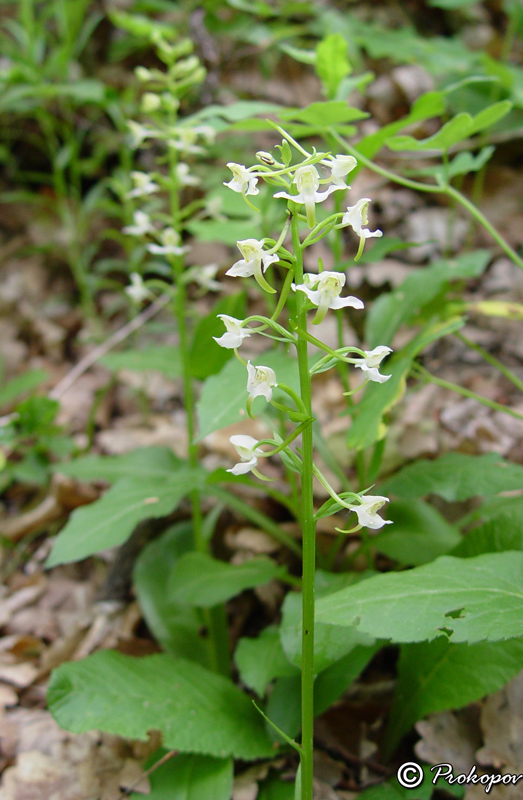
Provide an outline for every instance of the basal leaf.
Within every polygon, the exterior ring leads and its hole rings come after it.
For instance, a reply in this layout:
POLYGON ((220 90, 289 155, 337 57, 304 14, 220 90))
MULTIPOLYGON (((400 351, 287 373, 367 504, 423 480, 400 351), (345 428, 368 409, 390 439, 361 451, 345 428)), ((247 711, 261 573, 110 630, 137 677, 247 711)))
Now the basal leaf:
POLYGON ((315 126, 325 127, 342 123, 352 122, 358 120, 368 117, 369 115, 359 109, 348 106, 345 101, 339 101, 331 100, 323 102, 315 102, 304 108, 287 109, 279 114, 281 119, 285 121, 300 122, 315 126))
POLYGON ((234 565, 215 559, 206 553, 192 552, 182 556, 172 568, 169 581, 169 595, 173 602, 202 607, 211 607, 228 600, 246 589, 265 584, 286 572, 269 558, 256 558, 239 565, 234 565))
MULTIPOLYGON (((233 763, 231 759, 219 759, 207 756, 197 755, 178 754, 152 771, 149 778, 151 790, 147 795, 147 800, 203 800, 230 800, 233 782, 233 763)), ((131 793, 130 800, 143 800, 144 794, 131 793)), ((147 764, 148 768, 153 765, 147 764)))
POLYGON ((394 500, 387 508, 387 518, 392 520, 394 524, 375 537, 373 543, 377 550, 394 559, 402 566, 415 566, 430 562, 439 556, 449 553, 462 539, 458 529, 447 522, 443 516, 433 507, 421 500, 394 500))
POLYGON ((181 357, 179 351, 176 347, 167 345, 153 345, 139 349, 130 349, 106 355, 101 359, 101 363, 113 372, 122 369, 141 372, 146 371, 157 371, 172 379, 178 378, 182 373, 181 357))
POLYGON ((452 550, 451 555, 467 558, 489 552, 500 552, 508 550, 523 550, 523 496, 511 498, 499 498, 499 503, 494 504, 489 513, 483 512, 487 518, 479 525, 473 528, 464 536, 459 544, 452 550))
POLYGON ((225 758, 229 756, 245 760, 274 756, 274 747, 265 730, 264 722, 250 700, 229 680, 210 671, 195 663, 161 654, 140 658, 129 657, 115 651, 101 651, 81 661, 65 663, 53 672, 47 697, 49 709, 60 726, 76 733, 99 730, 133 739, 147 740, 149 730, 161 730, 164 747, 182 752, 225 758))
POLYGON ((432 493, 440 496, 449 501, 460 501, 477 496, 491 496, 502 492, 523 488, 523 466, 506 461, 495 453, 474 456, 461 453, 449 453, 435 460, 421 459, 405 467, 381 485, 380 489, 385 495, 390 493, 405 498, 420 498, 432 493))
POLYGON ((344 37, 338 33, 333 33, 325 37, 316 47, 316 57, 315 66, 316 72, 325 87, 325 93, 329 99, 334 99, 339 85, 343 79, 351 73, 351 67, 347 57, 347 43, 344 37))
POLYGON ((413 724, 428 714, 449 709, 457 709, 496 691, 520 672, 523 659, 523 640, 515 639, 504 642, 470 644, 451 644, 446 637, 440 637, 434 641, 401 646, 398 668, 398 680, 386 740, 387 750, 392 751, 413 724))
POLYGON ((60 473, 83 481, 105 481, 112 483, 121 478, 155 478, 162 479, 170 476, 184 464, 169 448, 155 446, 136 449, 120 455, 111 456, 101 455, 93 455, 83 456, 69 462, 56 465, 54 470, 60 473))
POLYGON ((465 559, 444 556, 429 564, 406 571, 379 575, 319 600, 317 606, 317 619, 321 623, 351 627, 375 637, 400 642, 414 642, 434 639, 443 632, 448 632, 453 642, 499 641, 523 636, 523 552, 506 552, 481 555, 475 558, 465 559))
POLYGON ((277 626, 270 626, 262 631, 258 637, 254 638, 243 637, 239 642, 235 652, 234 658, 239 671, 242 682, 257 693, 259 697, 263 697, 268 684, 277 677, 290 677, 298 673, 298 667, 290 663, 286 656, 282 647, 279 632, 277 626))
POLYGON ((77 561, 120 544, 127 540, 137 523, 148 518, 157 518, 171 513, 183 497, 203 481, 201 470, 186 469, 162 480, 155 478, 124 478, 109 489, 101 499, 89 505, 75 510, 67 523, 55 540, 51 553, 46 563, 48 567, 77 561))

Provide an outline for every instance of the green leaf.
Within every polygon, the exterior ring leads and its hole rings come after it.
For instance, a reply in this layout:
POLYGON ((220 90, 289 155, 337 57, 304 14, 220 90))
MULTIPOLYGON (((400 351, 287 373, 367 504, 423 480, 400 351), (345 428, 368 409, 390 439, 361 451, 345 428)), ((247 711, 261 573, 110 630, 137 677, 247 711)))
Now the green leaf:
POLYGON ((260 698, 264 696, 265 691, 270 682, 277 677, 291 677, 299 672, 298 667, 290 663, 283 650, 278 629, 275 625, 264 629, 257 638, 249 638, 245 637, 240 640, 235 652, 234 659, 239 671, 242 682, 247 686, 255 691, 260 698))
POLYGON ((240 319, 245 318, 245 296, 243 292, 225 297, 213 306, 213 311, 199 322, 194 332, 190 352, 190 364, 193 377, 201 380, 220 372, 226 362, 234 356, 233 350, 229 350, 219 346, 212 337, 220 337, 224 331, 223 321, 217 318, 219 314, 225 314, 240 319))
POLYGON ((317 619, 321 623, 351 627, 375 637, 400 642, 414 642, 434 639, 442 632, 450 632, 453 642, 499 641, 523 636, 523 552, 506 552, 482 555, 475 558, 465 559, 444 556, 429 564, 399 573, 382 574, 318 600, 317 619))
POLYGON ((414 359, 428 344, 460 328, 463 324, 463 320, 456 318, 444 322, 440 322, 427 327, 406 346, 387 360, 386 373, 393 375, 385 384, 372 383, 366 388, 364 397, 357 406, 357 415, 348 433, 347 444, 348 448, 365 449, 384 437, 386 430, 383 417, 390 409, 401 400, 405 391, 407 377, 414 359))
POLYGON ((211 607, 225 602, 245 590, 256 586, 263 585, 285 573, 286 570, 267 558, 256 558, 239 565, 233 565, 218 560, 205 553, 194 552, 183 555, 172 569, 169 582, 169 595, 173 602, 202 607, 211 607))
POLYGON ((487 552, 500 552, 508 550, 523 550, 523 496, 511 498, 496 498, 497 502, 492 504, 489 510, 482 507, 479 512, 485 520, 468 532, 457 546, 452 550, 451 555, 466 558, 472 557, 487 552))
MULTIPOLYGON (((271 691, 267 704, 266 713, 268 718, 282 731, 289 737, 294 738, 299 733, 301 722, 301 679, 299 673, 289 677, 282 677, 277 679, 271 691)), ((284 738, 275 733, 279 741, 283 742, 284 738)))
MULTIPOLYGON (((150 773, 150 781, 151 791, 147 795, 147 800, 210 800, 230 800, 233 782, 233 763, 231 759, 219 759, 207 756, 178 754, 150 773)), ((143 800, 144 794, 131 793, 131 800, 143 800)))
POLYGON ((0 408, 11 404, 22 395, 26 393, 31 392, 47 379, 48 373, 44 370, 33 369, 27 371, 11 380, 0 387, 0 408))
POLYGON ((504 491, 521 489, 523 482, 523 467, 506 461, 495 453, 473 456, 460 453, 449 453, 436 460, 421 459, 405 467, 381 485, 380 490, 387 494, 392 493, 404 498, 420 498, 432 493, 442 497, 449 502, 460 501, 477 496, 492 496, 504 491))
POLYGON ((428 4, 431 6, 444 9, 457 9, 464 8, 468 6, 472 5, 478 2, 478 0, 428 0, 428 4))
POLYGON ((381 295, 372 305, 366 324, 366 339, 371 349, 379 345, 390 345, 396 332, 401 325, 409 322, 421 312, 422 308, 438 296, 448 283, 460 279, 475 278, 482 274, 490 261, 490 253, 486 250, 480 250, 467 253, 455 259, 438 261, 429 267, 417 270, 412 274, 393 292, 381 295))
POLYGON ((190 523, 180 523, 171 527, 157 540, 150 543, 142 552, 137 560, 134 571, 134 586, 139 604, 148 627, 156 639, 170 655, 197 661, 205 666, 210 666, 208 642, 201 636, 201 616, 197 610, 189 606, 174 603, 168 593, 168 585, 171 571, 181 556, 193 549, 193 531, 190 523))
POLYGON ((439 165, 412 170, 411 174, 433 176, 443 180, 449 180, 457 176, 479 171, 491 158, 495 150, 495 146, 485 146, 475 157, 470 151, 465 151, 458 154, 447 166, 439 165))
POLYGON ((315 69, 318 76, 322 82, 325 89, 325 93, 330 100, 334 99, 340 83, 351 71, 351 67, 347 58, 347 43, 344 37, 338 33, 334 33, 327 36, 316 46, 316 58, 315 69))
POLYGON ((47 699, 50 711, 60 726, 76 733, 99 730, 133 739, 147 740, 149 730, 161 730, 164 747, 182 752, 225 758, 229 756, 245 760, 274 756, 274 747, 265 730, 263 720, 247 697, 228 680, 195 663, 159 654, 139 659, 110 651, 101 651, 81 661, 65 663, 52 673, 47 699))
POLYGON ((493 125, 509 113, 513 106, 511 102, 507 100, 492 104, 473 117, 469 113, 463 112, 458 114, 446 123, 442 127, 437 133, 424 139, 419 140, 411 136, 395 136, 387 140, 386 145, 394 151, 407 150, 418 152, 430 150, 441 150, 445 152, 451 147, 461 141, 493 125))
POLYGON ((283 781, 275 777, 270 777, 261 787, 256 800, 292 800, 295 796, 293 783, 287 781, 283 781))
POLYGON ((316 676, 314 687, 314 712, 317 717, 328 709, 350 686, 365 668, 373 656, 379 649, 381 645, 377 644, 372 646, 357 646, 346 655, 326 668, 316 676))
POLYGON ((142 519, 163 517, 171 513, 183 497, 202 482, 202 470, 185 469, 174 473, 171 477, 161 480, 157 478, 125 478, 118 482, 99 500, 87 506, 81 507, 73 512, 68 522, 56 538, 50 555, 46 563, 47 567, 78 561, 96 553, 121 544, 128 539, 136 526, 142 519))
POLYGON ((71 462, 59 464, 54 467, 56 472, 84 481, 105 481, 112 483, 121 478, 155 478, 162 479, 170 476, 184 464, 169 448, 151 446, 136 449, 120 455, 113 456, 91 455, 80 457, 71 462))
POLYGON ((378 551, 394 559, 402 566, 415 566, 430 562, 434 559, 451 551, 462 539, 457 528, 449 524, 441 514, 433 507, 421 500, 395 500, 387 508, 387 516, 394 524, 391 529, 374 537, 372 542, 378 551))
POLYGON ((115 353, 111 353, 103 357, 100 362, 111 371, 116 372, 122 369, 141 372, 146 371, 158 371, 168 378, 173 379, 180 377, 182 373, 182 368, 180 352, 175 346, 163 345, 156 345, 138 349, 131 349, 115 353))
MULTIPOLYGON (((247 398, 247 373, 245 368, 236 358, 227 363, 218 375, 214 375, 206 380, 197 407, 197 411, 199 423, 199 440, 203 439, 212 432, 236 423, 242 420, 245 415, 245 405, 247 398)), ((299 386, 297 360, 279 351, 271 351, 261 354, 256 359, 257 363, 273 368, 278 376, 284 374, 286 383, 297 390, 299 386)))
MULTIPOLYGON (((412 789, 406 788, 400 785, 395 776, 384 783, 370 787, 358 795, 358 800, 414 800, 412 789)), ((428 767, 423 767, 424 779, 420 786, 416 788, 415 800, 429 800, 432 796, 434 789, 432 783, 433 774, 430 772, 428 767)), ((447 784, 443 784, 440 778, 441 787, 447 790, 447 784)))
POLYGON ((438 637, 434 642, 402 645, 398 667, 398 680, 386 740, 388 751, 393 750, 407 731, 419 720, 428 714, 449 709, 460 708, 500 689, 503 685, 520 672, 523 659, 523 640, 517 639, 497 643, 484 642, 469 645, 449 643, 446 637, 438 637))
POLYGON ((337 101, 332 100, 324 102, 315 102, 303 109, 299 108, 287 109, 279 114, 283 121, 301 122, 314 126, 325 127, 354 121, 367 118, 369 114, 358 109, 348 106, 345 101, 337 101))

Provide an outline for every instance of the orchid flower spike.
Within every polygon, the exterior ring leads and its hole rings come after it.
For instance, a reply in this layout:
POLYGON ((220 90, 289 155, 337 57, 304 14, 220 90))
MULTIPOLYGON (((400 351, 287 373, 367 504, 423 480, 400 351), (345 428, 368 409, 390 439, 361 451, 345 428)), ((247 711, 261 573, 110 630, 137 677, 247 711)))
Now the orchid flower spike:
POLYGON ((393 520, 385 520, 379 516, 377 512, 389 501, 389 498, 381 496, 363 495, 359 497, 362 504, 351 506, 351 510, 357 514, 358 520, 360 526, 376 530, 381 528, 387 524, 391 524, 393 520))
POLYGON ((318 202, 323 202, 329 195, 335 191, 348 188, 344 185, 332 185, 322 192, 318 191, 320 184, 320 178, 317 170, 314 165, 305 165, 297 168, 292 182, 296 185, 298 191, 298 195, 292 195, 286 192, 279 192, 273 195, 276 198, 284 198, 305 206, 308 226, 312 229, 316 223, 315 218, 315 204, 318 202))
POLYGON ((245 474, 256 468, 259 456, 263 455, 263 451, 257 447, 259 441, 249 435, 231 435, 230 441, 240 457, 241 461, 226 471, 236 475, 240 475, 245 474))
POLYGON ((152 297, 151 292, 145 287, 142 276, 139 273, 133 272, 130 274, 131 284, 124 289, 125 292, 135 303, 140 304, 145 300, 152 297))
POLYGON ((177 178, 180 185, 183 186, 195 186, 201 183, 200 179, 196 176, 190 174, 189 168, 188 164, 183 162, 179 162, 176 167, 177 178))
POLYGON ((339 297, 347 279, 344 273, 329 271, 325 271, 317 275, 309 273, 304 274, 304 283, 299 285, 292 284, 292 290, 304 292, 318 309, 313 323, 318 324, 323 320, 329 308, 336 309, 347 307, 358 309, 364 308, 363 302, 354 296, 339 297))
POLYGON ((143 236, 149 233, 153 233, 155 230, 147 213, 138 210, 133 213, 133 225, 127 226, 121 230, 125 234, 136 236, 143 236))
POLYGON ((146 173, 138 171, 131 171, 131 177, 134 187, 126 196, 128 199, 149 195, 159 190, 159 185, 152 180, 150 176, 146 173))
POLYGON ((255 397, 262 396, 269 402, 272 398, 272 388, 277 386, 276 376, 274 370, 269 367, 263 366, 253 366, 249 360, 247 366, 248 375, 247 386, 247 390, 249 393, 249 400, 252 401, 255 397))
POLYGON ((236 192, 241 193, 244 197, 247 195, 256 195, 260 192, 257 187, 258 177, 252 170, 255 168, 247 168, 243 165, 237 164, 233 162, 228 162, 227 167, 233 172, 233 178, 228 182, 224 182, 224 185, 236 192))
POLYGON ((244 258, 235 263, 225 274, 235 277, 247 277, 254 276, 261 288, 271 293, 276 292, 267 282, 263 276, 269 265, 279 260, 278 256, 268 251, 263 251, 263 240, 259 241, 255 239, 242 240, 237 242, 237 246, 244 258))
POLYGON ((126 123, 130 132, 129 145, 132 150, 140 148, 144 141, 149 138, 157 138, 159 131, 153 128, 148 128, 133 120, 130 120, 126 123))
POLYGON ((357 161, 352 155, 340 155, 334 156, 330 155, 320 163, 331 168, 331 173, 330 179, 333 183, 333 184, 342 188, 351 188, 346 186, 344 179, 357 165, 357 161))
POLYGON ((166 228, 160 233, 161 245, 155 244, 151 244, 147 245, 147 250, 151 253, 157 255, 171 255, 180 256, 187 252, 190 248, 184 246, 180 246, 180 235, 171 227, 166 228))
POLYGON ((379 372, 378 368, 381 362, 392 350, 389 346, 379 346, 370 351, 364 351, 365 355, 363 358, 355 359, 353 362, 355 366, 363 371, 368 380, 380 383, 384 383, 392 377, 391 375, 383 375, 379 372))
POLYGON ((380 237, 383 235, 381 230, 371 231, 364 227, 368 224, 367 210, 368 206, 371 201, 369 198, 362 198, 353 206, 348 206, 345 214, 343 215, 340 227, 347 225, 351 227, 360 238, 359 248, 355 260, 359 259, 363 251, 365 241, 367 238, 380 237))
POLYGON ((217 315, 223 322, 226 328, 226 333, 219 337, 213 337, 218 345, 227 349, 235 349, 241 346, 242 343, 245 338, 249 338, 251 334, 241 326, 243 321, 225 314, 217 315))
POLYGON ((219 269, 219 264, 207 264, 209 265, 202 266, 196 265, 189 268, 184 274, 184 279, 187 283, 192 281, 202 288, 201 289, 209 291, 218 291, 222 288, 220 282, 214 279, 219 269))

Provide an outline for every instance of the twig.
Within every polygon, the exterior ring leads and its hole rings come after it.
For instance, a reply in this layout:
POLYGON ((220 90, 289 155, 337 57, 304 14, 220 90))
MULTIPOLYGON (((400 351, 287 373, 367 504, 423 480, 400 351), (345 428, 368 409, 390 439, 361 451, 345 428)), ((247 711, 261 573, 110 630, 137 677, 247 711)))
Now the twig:
POLYGON ((167 753, 147 770, 143 773, 137 781, 129 787, 119 793, 117 800, 122 800, 127 797, 139 784, 143 779, 147 777, 173 757, 178 754, 178 750, 172 750, 167 753))

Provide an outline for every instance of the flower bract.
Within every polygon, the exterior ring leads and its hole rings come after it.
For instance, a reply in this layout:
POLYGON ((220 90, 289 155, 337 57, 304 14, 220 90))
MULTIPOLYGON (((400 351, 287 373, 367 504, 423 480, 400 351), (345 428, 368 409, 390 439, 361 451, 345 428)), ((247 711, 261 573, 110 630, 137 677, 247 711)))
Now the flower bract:
POLYGON ((245 338, 249 338, 251 334, 246 329, 242 328, 242 321, 231 316, 223 314, 217 315, 223 322, 226 328, 226 333, 219 337, 213 337, 218 345, 227 349, 235 349, 241 346, 242 343, 245 338))

